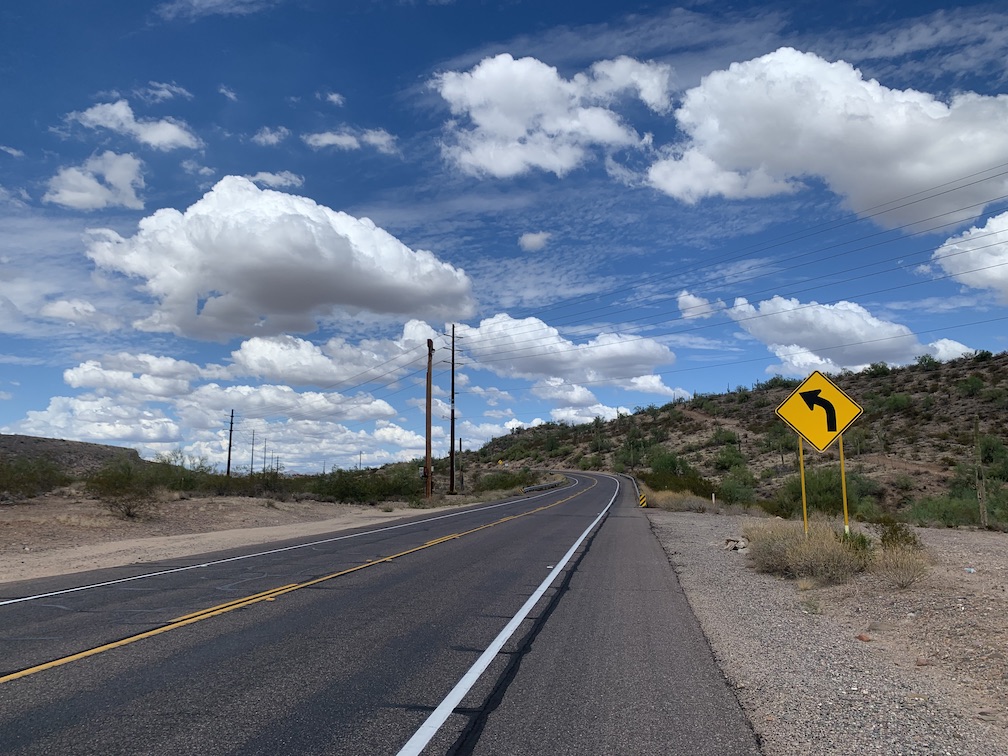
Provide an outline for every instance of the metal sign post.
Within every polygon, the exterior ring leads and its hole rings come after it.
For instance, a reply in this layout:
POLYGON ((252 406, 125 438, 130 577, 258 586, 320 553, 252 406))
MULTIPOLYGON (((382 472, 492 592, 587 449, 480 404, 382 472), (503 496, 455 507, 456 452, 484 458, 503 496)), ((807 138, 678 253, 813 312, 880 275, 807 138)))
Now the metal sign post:
POLYGON ((802 438, 807 441, 820 452, 824 452, 834 441, 839 440, 842 497, 845 533, 849 534, 849 524, 847 500, 845 466, 842 435, 863 412, 863 408, 859 405, 823 374, 815 371, 792 392, 776 409, 776 414, 799 435, 799 459, 802 489, 803 513, 806 537, 808 533, 808 525, 803 446, 802 438))

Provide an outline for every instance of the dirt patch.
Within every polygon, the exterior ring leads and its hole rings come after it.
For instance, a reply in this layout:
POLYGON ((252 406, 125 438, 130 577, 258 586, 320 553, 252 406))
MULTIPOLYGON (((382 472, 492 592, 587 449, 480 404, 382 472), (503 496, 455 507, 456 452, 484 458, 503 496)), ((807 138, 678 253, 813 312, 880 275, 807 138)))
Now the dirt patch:
POLYGON ((1008 534, 964 529, 917 529, 935 563, 927 575, 908 589, 898 590, 878 576, 869 575, 840 586, 803 592, 804 605, 838 622, 850 634, 871 645, 888 663, 935 677, 953 694, 970 700, 975 717, 1008 727, 1008 622, 1008 534))

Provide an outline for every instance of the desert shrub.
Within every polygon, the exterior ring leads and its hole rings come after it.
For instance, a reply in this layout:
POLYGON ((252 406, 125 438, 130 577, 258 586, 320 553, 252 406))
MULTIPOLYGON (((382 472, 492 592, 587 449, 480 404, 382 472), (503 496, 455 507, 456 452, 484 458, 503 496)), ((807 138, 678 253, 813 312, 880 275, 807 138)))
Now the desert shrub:
POLYGON ((921 549, 902 546, 897 546, 890 548, 884 548, 877 554, 872 569, 898 588, 903 589, 907 588, 927 574, 930 568, 929 561, 921 549))
POLYGON ((0 459, 0 493, 6 493, 17 496, 32 497, 51 491, 56 488, 69 484, 70 479, 53 461, 42 458, 30 459, 24 458, 0 459))
POLYGON ((745 466, 737 466, 732 468, 722 482, 720 489, 720 498, 729 504, 737 504, 750 505, 755 499, 756 480, 750 471, 745 466))
POLYGON ((952 496, 929 497, 918 500, 912 505, 908 514, 909 519, 922 526, 942 525, 946 527, 958 527, 964 525, 976 525, 979 521, 979 508, 976 498, 952 496))
POLYGON ((138 464, 125 458, 110 463, 90 476, 86 482, 86 490, 92 494, 110 501, 139 501, 152 499, 161 482, 158 473, 142 463, 138 464))
POLYGON ((719 446, 727 444, 737 444, 739 439, 736 433, 726 428, 718 427, 714 431, 710 440, 710 446, 719 446))
POLYGON ((901 412, 910 408, 913 404, 913 399, 909 394, 903 393, 896 393, 887 397, 884 402, 885 409, 890 412, 901 412))
POLYGON ((923 550, 923 545, 919 537, 908 524, 889 517, 872 524, 872 528, 879 539, 882 550, 902 549, 923 550))
POLYGON ((771 389, 780 388, 793 389, 800 385, 801 379, 795 379, 785 378, 780 375, 776 375, 765 381, 756 383, 756 389, 771 389))
POLYGON ((890 369, 887 363, 883 362, 874 362, 861 371, 863 375, 868 376, 875 377, 888 375, 890 373, 890 369))
POLYGON ((681 474, 682 470, 679 458, 675 454, 668 450, 656 445, 649 450, 646 456, 647 462, 654 473, 659 473, 677 475, 681 474))
POLYGON ((923 369, 929 371, 937 370, 941 366, 941 362, 933 356, 929 354, 921 354, 916 359, 916 364, 923 369))
POLYGON ((978 395, 984 387, 984 381, 982 377, 976 374, 974 374, 956 383, 956 389, 962 396, 971 397, 978 395))
POLYGON ((504 491, 531 485, 537 482, 536 476, 526 468, 518 471, 504 470, 497 470, 484 474, 480 479, 478 485, 473 491, 477 493, 489 491, 504 491))
POLYGON ((825 585, 842 583, 866 569, 871 562, 871 541, 861 533, 845 534, 829 523, 813 522, 806 537, 801 522, 777 522, 747 528, 745 534, 749 541, 749 555, 757 570, 789 578, 809 579, 825 585))
POLYGON ((674 468, 670 468, 660 465, 656 471, 653 466, 651 473, 641 473, 640 478, 650 488, 657 491, 663 490, 688 492, 707 499, 716 491, 714 484, 704 478, 683 460, 678 460, 674 468))
MULTIPOLYGON (((390 500, 406 500, 423 495, 425 487, 423 477, 417 474, 417 464, 391 466, 378 470, 336 470, 313 479, 309 487, 310 492, 320 499, 348 503, 371 503, 390 500)), ((470 485, 481 486, 486 476, 480 475, 470 480, 470 485)))
POLYGON ((744 534, 748 541, 748 554, 751 561, 758 571, 781 576, 792 577, 791 568, 790 553, 804 537, 802 526, 793 522, 785 522, 781 521, 768 524, 744 528, 744 534))
MULTIPOLYGON (((843 499, 840 470, 839 465, 810 469, 806 471, 806 496, 809 509, 835 515, 842 512, 843 499)), ((881 489, 878 484, 855 471, 850 471, 846 474, 848 510, 854 512, 864 508, 870 509, 881 489)), ((792 476, 786 480, 773 501, 766 504, 767 511, 778 516, 787 517, 793 516, 801 511, 801 476, 792 476)))
POLYGON ((647 507, 673 511, 705 512, 710 504, 709 498, 706 500, 687 491, 654 491, 645 489, 647 493, 647 507))
POLYGON ((715 469, 722 470, 729 470, 737 466, 744 465, 745 460, 742 454, 736 446, 731 445, 720 448, 714 458, 713 463, 715 469))

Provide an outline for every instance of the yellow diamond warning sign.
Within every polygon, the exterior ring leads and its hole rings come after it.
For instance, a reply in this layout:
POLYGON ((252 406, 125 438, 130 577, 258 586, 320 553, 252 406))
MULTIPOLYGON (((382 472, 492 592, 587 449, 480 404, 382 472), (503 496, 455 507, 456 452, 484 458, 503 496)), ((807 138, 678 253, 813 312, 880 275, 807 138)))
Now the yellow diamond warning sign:
POLYGON ((820 452, 824 451, 862 414, 864 410, 826 376, 816 371, 794 390, 790 396, 776 409, 776 414, 820 452))

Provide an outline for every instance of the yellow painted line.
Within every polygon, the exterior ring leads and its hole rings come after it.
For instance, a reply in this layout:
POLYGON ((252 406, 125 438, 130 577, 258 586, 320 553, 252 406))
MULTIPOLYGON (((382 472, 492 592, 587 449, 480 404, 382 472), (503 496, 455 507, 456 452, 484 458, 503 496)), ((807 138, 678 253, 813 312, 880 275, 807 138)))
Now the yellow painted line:
POLYGON ((183 621, 221 610, 238 608, 257 601, 267 599, 277 591, 297 584, 289 584, 291 585, 271 589, 258 594, 237 599, 212 607, 173 619, 170 623, 175 623, 183 621))
POLYGON ((570 501, 594 487, 594 481, 591 487, 548 505, 544 505, 517 515, 513 515, 464 531, 447 535, 395 554, 359 564, 341 571, 300 583, 286 585, 234 600, 179 617, 160 627, 15 672, 0 677, 0 684, 8 682, 84 659, 143 640, 263 601, 273 601, 279 596, 309 587, 401 557, 523 517, 538 513, 570 501))

